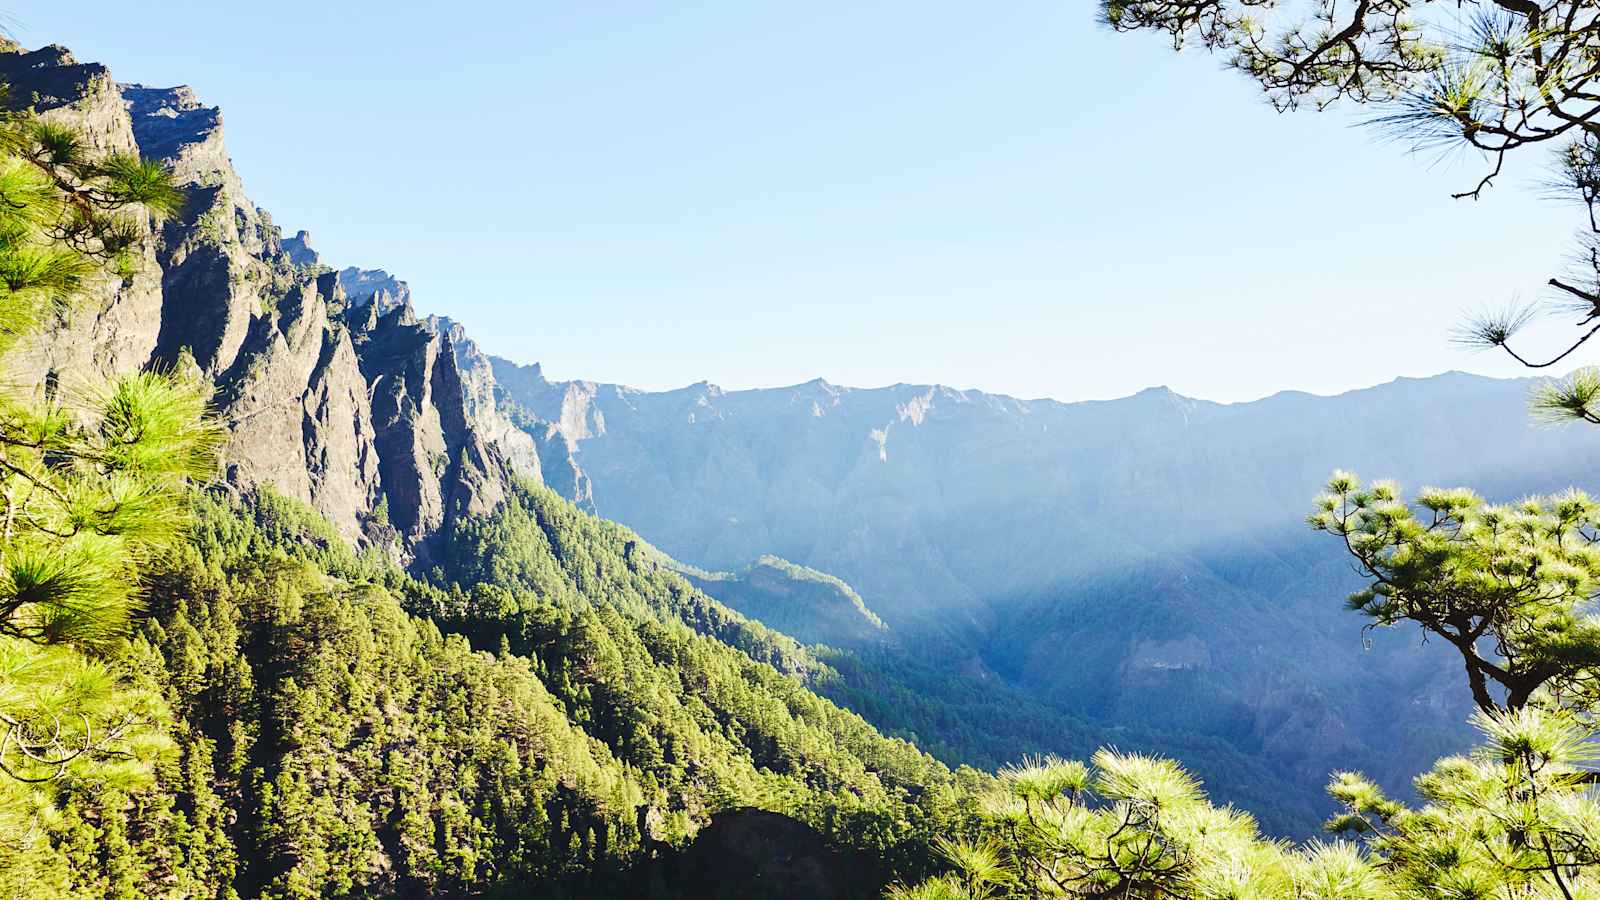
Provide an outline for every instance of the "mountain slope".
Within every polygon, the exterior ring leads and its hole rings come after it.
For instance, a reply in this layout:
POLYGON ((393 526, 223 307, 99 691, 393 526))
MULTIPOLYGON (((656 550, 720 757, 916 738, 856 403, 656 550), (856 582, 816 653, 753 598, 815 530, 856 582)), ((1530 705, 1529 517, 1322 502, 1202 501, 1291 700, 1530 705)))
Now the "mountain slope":
MULTIPOLYGON (((1325 398, 1289 393, 1245 404, 1215 405, 1156 388, 1116 402, 1074 403, 1023 400, 929 385, 852 390, 818 381, 782 389, 727 392, 706 383, 660 394, 589 382, 548 382, 537 369, 493 359, 496 380, 508 399, 565 434, 601 512, 631 526, 688 565, 727 570, 766 552, 840 576, 887 622, 891 634, 948 673, 997 682, 1101 730, 1139 725, 1218 741, 1310 792, 1335 768, 1364 766, 1398 790, 1432 758, 1460 748, 1468 705, 1449 655, 1404 633, 1379 633, 1370 648, 1340 601, 1355 583, 1339 547, 1307 531, 1301 521, 1318 486, 1335 467, 1409 483, 1470 484, 1500 499, 1593 483, 1590 464, 1600 444, 1594 429, 1535 429, 1526 420, 1527 381, 1499 381, 1454 373, 1325 398), (1406 717, 1379 714, 1395 696, 1409 703, 1406 717)), ((1149 749, 1182 755, 1177 746, 1160 737, 1149 749)))
POLYGON ((753 656, 767 655, 790 671, 816 674, 821 666, 791 641, 741 620, 657 565, 655 553, 622 529, 591 518, 536 488, 516 495, 500 517, 477 520, 460 539, 528 572, 532 580, 421 583, 373 557, 359 557, 312 511, 279 495, 197 498, 200 521, 182 555, 163 561, 152 574, 150 611, 124 661, 131 677, 162 694, 172 711, 174 751, 159 767, 153 789, 66 784, 63 802, 34 840, 0 843, 0 890, 27 897, 276 897, 414 896, 629 897, 691 898, 697 883, 640 883, 673 859, 722 810, 756 807, 800 818, 799 833, 855 860, 856 896, 869 897, 887 878, 926 870, 930 836, 953 821, 956 782, 949 771, 902 741, 890 740, 753 656), (746 652, 687 627, 686 617, 698 620, 746 652), (453 629, 500 646, 497 653, 477 648, 453 629), (495 597, 512 598, 516 607, 475 605, 495 597))
POLYGON ((849 585, 833 576, 767 554, 734 572, 708 572, 679 564, 674 567, 699 589, 743 614, 802 641, 844 647, 876 644, 890 639, 886 626, 849 585))

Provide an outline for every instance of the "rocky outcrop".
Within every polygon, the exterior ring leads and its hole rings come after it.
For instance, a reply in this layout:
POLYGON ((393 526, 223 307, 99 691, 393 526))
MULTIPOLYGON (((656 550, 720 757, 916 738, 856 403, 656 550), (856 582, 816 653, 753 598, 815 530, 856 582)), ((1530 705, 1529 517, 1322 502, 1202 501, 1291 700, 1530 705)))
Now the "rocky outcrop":
POLYGON ((192 89, 118 85, 102 66, 78 64, 63 47, 26 52, 13 45, 0 47, 0 78, 11 84, 13 102, 82 129, 98 151, 136 152, 165 161, 189 195, 185 210, 149 234, 137 274, 123 281, 108 280, 50 332, 19 347, 5 360, 8 370, 45 385, 63 371, 94 379, 147 366, 193 365, 214 381, 216 409, 228 430, 222 477, 240 490, 268 487, 313 506, 353 539, 382 543, 398 533, 403 551, 426 563, 430 541, 454 516, 488 513, 503 501, 511 472, 538 478, 535 441, 481 403, 495 392, 488 363, 455 352, 450 336, 416 321, 406 284, 381 271, 349 268, 335 275, 321 260, 304 230, 286 240, 268 214, 250 201, 225 149, 222 112, 201 103, 192 89), (476 369, 464 378, 457 357, 476 369))
POLYGON ((539 480, 541 468, 538 448, 532 435, 513 421, 503 407, 506 402, 498 389, 488 356, 469 338, 461 325, 446 317, 429 316, 422 321, 429 329, 446 337, 453 351, 456 365, 462 381, 466 413, 475 430, 499 451, 512 469, 520 475, 539 480))
POLYGON ((519 365, 497 357, 490 357, 495 379, 509 398, 541 420, 552 424, 574 448, 579 442, 606 435, 605 416, 598 395, 604 392, 608 401, 630 405, 630 395, 641 393, 620 385, 605 385, 584 381, 552 382, 545 379, 539 364, 519 365))
MULTIPOLYGON (((147 363, 161 320, 162 294, 160 269, 156 261, 153 242, 146 242, 132 276, 124 281, 108 277, 98 280, 49 333, 34 336, 15 348, 7 361, 7 379, 38 387, 58 381, 68 391, 78 383, 91 383, 114 372, 135 369, 147 363)), ((11 43, 0 41, 0 81, 11 86, 8 99, 13 109, 32 108, 44 119, 69 123, 79 129, 95 152, 135 152, 138 144, 120 91, 104 66, 78 63, 67 49, 55 45, 28 52, 11 43)))
POLYGON ((320 255, 312 248, 311 235, 307 230, 302 229, 293 236, 283 239, 282 246, 284 251, 295 265, 307 269, 314 268, 320 264, 320 255))
POLYGON ((298 274, 282 248, 278 232, 267 215, 249 201, 224 147, 221 110, 201 105, 191 88, 155 89, 130 84, 121 88, 141 154, 166 161, 188 193, 188 202, 183 214, 163 224, 156 249, 163 277, 161 325, 154 356, 170 362, 186 349, 205 373, 215 376, 233 367, 254 321, 272 316, 276 302, 294 288, 298 274))
POLYGON ((348 267, 339 271, 338 277, 348 296, 357 304, 371 304, 382 314, 395 308, 411 304, 411 292, 408 284, 383 270, 371 270, 348 267))
POLYGON ((348 331, 334 322, 329 309, 337 308, 338 296, 331 282, 308 280, 294 286, 268 314, 255 319, 234 365, 221 374, 218 402, 230 426, 229 444, 224 454, 229 482, 242 485, 269 485, 287 495, 309 502, 348 533, 363 534, 383 491, 379 458, 366 384, 348 331))
POLYGON ((544 483, 587 511, 597 513, 592 482, 580 464, 577 455, 581 437, 604 432, 604 419, 591 421, 585 414, 594 407, 589 401, 594 384, 576 382, 564 386, 571 398, 552 394, 552 384, 544 379, 538 363, 522 366, 501 358, 485 355, 494 384, 497 404, 514 423, 534 440, 544 483))
POLYGON ((390 520, 412 546, 425 552, 428 540, 453 516, 488 514, 505 499, 506 465, 473 426, 467 412, 464 388, 448 337, 417 321, 409 306, 399 306, 356 333, 357 358, 368 389, 374 435, 390 520))

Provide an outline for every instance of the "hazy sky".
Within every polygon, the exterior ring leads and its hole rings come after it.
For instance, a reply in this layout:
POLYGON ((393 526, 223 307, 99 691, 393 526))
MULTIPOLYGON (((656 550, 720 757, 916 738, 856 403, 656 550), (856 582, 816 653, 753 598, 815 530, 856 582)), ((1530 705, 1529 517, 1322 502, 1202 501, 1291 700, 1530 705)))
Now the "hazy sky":
POLYGON ((545 366, 547 374, 666 388, 706 379, 731 388, 795 383, 819 376, 852 386, 931 381, 1033 397, 1110 398, 1158 383, 1209 400, 1249 399, 1287 388, 1329 392, 1448 369, 1520 374, 1494 355, 1462 353, 1446 337, 1463 312, 1530 296, 1565 254, 1576 215, 1527 191, 1544 163, 1529 156, 1478 204, 1448 198, 1476 178, 1478 161, 1411 156, 1340 115, 1275 115, 1250 85, 1203 54, 1174 55, 1155 37, 1114 35, 1095 26, 1090 0, 1014 0, 1005 4, 931 0, 803 4, 344 0, 264 3, 82 0, 11 5, 14 35, 27 46, 61 42, 124 81, 189 85, 224 110, 228 145, 251 196, 289 232, 306 227, 330 264, 385 268, 411 282, 420 312, 452 315, 490 352, 545 366))

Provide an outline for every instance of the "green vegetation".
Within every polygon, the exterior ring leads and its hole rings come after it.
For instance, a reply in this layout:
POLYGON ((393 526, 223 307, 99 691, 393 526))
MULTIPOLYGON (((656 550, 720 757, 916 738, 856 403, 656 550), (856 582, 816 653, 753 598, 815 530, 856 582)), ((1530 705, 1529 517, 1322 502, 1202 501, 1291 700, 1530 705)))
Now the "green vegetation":
POLYGON ((1497 715, 1480 713, 1476 721, 1486 741, 1472 756, 1445 759, 1417 781, 1426 804, 1412 810, 1383 796, 1369 781, 1348 772, 1338 775, 1329 791, 1346 806, 1329 828, 1361 835, 1365 842, 1314 843, 1295 848, 1262 838, 1248 815, 1208 803, 1195 779, 1173 762, 1102 750, 1090 766, 1052 759, 1004 770, 997 789, 985 798, 980 823, 968 837, 939 843, 952 872, 911 887, 894 887, 889 896, 925 900, 1017 897, 1290 898, 1297 900, 1389 900, 1393 898, 1588 898, 1600 885, 1594 842, 1600 809, 1588 792, 1589 776, 1579 765, 1593 759, 1592 730, 1563 715, 1529 710, 1497 715))
POLYGON ((1407 505, 1390 483, 1363 487, 1354 476, 1337 473, 1309 519, 1313 528, 1340 537, 1370 582, 1348 602, 1380 627, 1412 622, 1460 650, 1484 742, 1471 756, 1445 758, 1415 781, 1423 805, 1408 809, 1359 773, 1335 773, 1328 792, 1343 808, 1325 827, 1357 842, 1314 842, 1295 848, 1263 838, 1251 816, 1208 802, 1197 779, 1172 761, 1101 750, 1089 764, 1050 758, 1002 770, 967 833, 939 844, 951 872, 913 886, 892 888, 890 895, 904 898, 1099 897, 1283 897, 1288 898, 1585 897, 1600 889, 1600 806, 1593 794, 1595 679, 1600 667, 1592 602, 1597 564, 1592 501, 1578 493, 1525 502, 1514 508, 1488 506, 1469 491, 1431 489, 1407 505))
MULTIPOLYGON (((114 790, 142 784, 169 742, 162 726, 167 712, 152 693, 124 678, 122 653, 142 571, 176 544, 187 523, 186 481, 211 474, 218 432, 202 417, 209 388, 178 374, 154 373, 126 377, 109 384, 47 384, 42 397, 10 386, 0 391, 0 835, 0 885, 33 883, 29 855, 74 793, 114 790)), ((71 309, 107 268, 126 275, 148 219, 172 214, 183 201, 162 167, 130 155, 91 155, 78 132, 25 115, 11 115, 0 121, 0 349, 10 349, 71 309)))
POLYGON ((545 590, 435 587, 350 550, 325 523, 293 502, 268 494, 246 501, 198 497, 199 521, 183 548, 163 559, 150 579, 149 617, 119 655, 131 686, 171 713, 170 741, 153 765, 154 783, 112 785, 63 777, 63 794, 38 821, 38 836, 3 872, 43 897, 160 896, 323 897, 382 895, 460 896, 543 885, 555 896, 633 896, 629 868, 688 840, 718 809, 757 805, 806 820, 838 846, 869 850, 892 874, 925 866, 928 837, 956 814, 956 778, 904 742, 883 739, 861 720, 810 693, 796 680, 660 612, 692 609, 709 621, 802 658, 804 652, 695 593, 645 552, 638 567, 610 550, 638 541, 622 529, 585 516, 540 489, 529 489, 500 516, 477 522, 456 546, 483 549, 486 565, 515 564, 545 590), (493 597, 517 603, 483 619, 443 611, 493 597), (487 651, 434 622, 463 625, 498 649, 487 651), (576 583, 592 576, 611 593, 585 595, 576 583), (434 609, 437 620, 407 613, 434 609))
POLYGON ((739 572, 706 572, 670 559, 665 564, 711 595, 785 633, 823 642, 805 648, 814 660, 806 683, 812 690, 863 716, 881 731, 906 740, 949 765, 995 768, 1029 755, 1086 756, 1108 743, 1129 749, 1167 748, 1234 802, 1260 810, 1264 828, 1277 835, 1310 834, 1329 810, 1316 790, 1288 782, 1262 763, 1215 739, 1184 731, 1178 723, 1166 731, 1131 722, 1097 726, 994 678, 976 678, 949 671, 921 653, 910 653, 876 628, 855 608, 860 598, 846 583, 824 573, 767 555, 739 572))
POLYGON ((1600 578, 1600 532, 1596 531, 1597 504, 1576 490, 1548 500, 1530 499, 1514 507, 1489 506, 1469 490, 1424 490, 1412 505, 1400 500, 1396 486, 1383 482, 1364 489, 1354 476, 1339 472, 1330 482, 1310 521, 1313 527, 1341 538, 1372 585, 1351 597, 1348 605, 1382 627, 1414 622, 1428 635, 1441 638, 1461 653, 1474 702, 1486 713, 1524 709, 1541 690, 1569 705, 1592 708, 1600 704, 1595 678, 1600 672, 1600 624, 1589 610, 1600 578), (1492 647, 1492 659, 1481 654, 1484 647, 1492 647))
POLYGON ((634 788, 618 762, 569 723, 524 660, 496 659, 403 614, 392 593, 356 573, 367 571, 320 522, 286 502, 265 496, 252 510, 204 499, 192 540, 152 578, 150 616, 127 651, 128 669, 171 710, 174 751, 160 760, 153 789, 76 791, 59 807, 27 861, 35 896, 92 897, 192 896, 309 897, 466 891, 512 876, 551 876, 586 868, 611 834, 631 828, 634 788))
POLYGON ((752 603, 761 603, 759 608, 766 616, 757 611, 747 611, 753 617, 775 624, 787 633, 794 633, 794 629, 785 628, 776 622, 776 616, 787 615, 803 623, 807 612, 816 613, 803 601, 813 597, 836 601, 846 606, 864 621, 868 628, 882 631, 887 627, 878 615, 868 608, 858 593, 847 583, 833 575, 768 554, 762 556, 739 572, 707 572, 679 563, 673 563, 675 568, 695 580, 715 584, 740 584, 747 587, 745 594, 752 603), (757 590, 747 590, 753 575, 769 571, 786 582, 784 599, 789 599, 789 592, 794 588, 808 588, 812 589, 788 604, 788 610, 757 590))
POLYGON ((496 516, 469 522, 449 539, 435 585, 411 601, 482 648, 499 647, 537 659, 544 682, 586 730, 648 776, 661 809, 699 821, 711 806, 750 805, 798 815, 848 844, 866 840, 877 850, 899 854, 949 800, 950 772, 905 741, 883 738, 863 720, 810 692, 803 681, 829 678, 831 673, 804 648, 712 601, 666 566, 661 555, 623 527, 586 515, 544 487, 522 486, 496 516))
POLYGON ((770 555, 764 555, 738 571, 708 572, 669 559, 668 564, 701 590, 750 617, 805 642, 844 647, 870 647, 887 639, 887 626, 850 585, 835 576, 770 555))

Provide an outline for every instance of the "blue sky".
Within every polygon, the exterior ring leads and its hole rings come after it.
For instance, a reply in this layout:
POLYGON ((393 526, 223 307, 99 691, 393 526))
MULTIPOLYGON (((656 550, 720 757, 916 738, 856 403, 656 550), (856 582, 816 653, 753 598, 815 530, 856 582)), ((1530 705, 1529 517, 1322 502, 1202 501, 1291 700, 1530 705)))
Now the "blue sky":
POLYGON ((289 232, 306 227, 330 264, 385 268, 411 282, 420 312, 455 316, 491 353, 545 365, 547 374, 666 388, 706 379, 734 389, 824 378, 851 386, 923 381, 1069 400, 1121 396, 1155 383, 1210 400, 1243 400, 1290 388, 1325 393, 1449 369, 1521 375, 1494 355, 1462 353, 1446 336, 1464 312, 1532 296, 1566 252, 1576 215, 1528 191, 1544 162, 1529 156, 1478 204, 1448 198, 1475 178, 1477 163, 1412 156, 1341 115, 1276 115, 1244 80, 1201 53, 1174 55, 1155 37, 1114 35, 1096 26, 1088 0, 962 3, 931 0, 777 5, 716 0, 694 3, 388 2, 248 3, 85 0, 12 7, 14 37, 29 46, 60 42, 127 82, 189 85, 224 110, 228 145, 249 192, 289 232))

